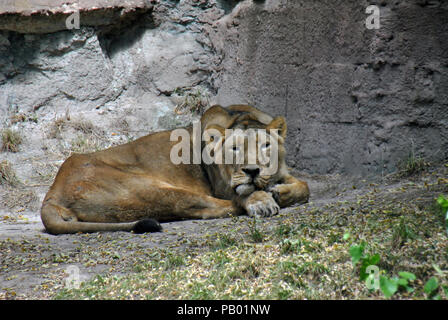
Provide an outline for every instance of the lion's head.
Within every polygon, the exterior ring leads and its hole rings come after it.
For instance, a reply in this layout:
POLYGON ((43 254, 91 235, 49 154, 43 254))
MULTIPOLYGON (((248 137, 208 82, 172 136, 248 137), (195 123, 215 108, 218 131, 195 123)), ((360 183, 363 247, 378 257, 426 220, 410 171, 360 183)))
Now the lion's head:
POLYGON ((203 155, 209 155, 212 160, 206 161, 204 166, 209 178, 215 195, 220 197, 231 198, 237 195, 246 196, 257 190, 267 190, 279 181, 279 177, 286 171, 284 141, 286 134, 286 123, 283 117, 274 118, 250 106, 244 105, 234 105, 227 108, 216 106, 211 107, 203 116, 201 120, 202 128, 205 133, 206 140, 203 144, 203 155))

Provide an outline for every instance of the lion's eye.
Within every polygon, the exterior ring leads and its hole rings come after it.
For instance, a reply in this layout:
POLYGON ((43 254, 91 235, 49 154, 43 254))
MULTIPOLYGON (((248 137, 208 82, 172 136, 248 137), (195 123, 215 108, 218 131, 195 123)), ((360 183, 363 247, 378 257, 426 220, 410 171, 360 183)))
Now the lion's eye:
POLYGON ((261 148, 263 150, 265 150, 269 148, 270 147, 270 143, 266 143, 262 145, 261 148))

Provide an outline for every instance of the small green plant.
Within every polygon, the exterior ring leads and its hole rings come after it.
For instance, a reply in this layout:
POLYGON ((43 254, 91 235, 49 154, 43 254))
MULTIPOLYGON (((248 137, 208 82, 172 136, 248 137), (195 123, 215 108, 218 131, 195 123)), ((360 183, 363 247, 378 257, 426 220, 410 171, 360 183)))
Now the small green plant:
POLYGON ((290 252, 295 252, 299 251, 302 246, 302 243, 300 239, 292 239, 294 240, 288 239, 284 239, 281 243, 280 248, 280 252, 283 254, 292 253, 290 252))
POLYGON ((250 221, 248 225, 249 227, 249 234, 252 240, 257 243, 263 242, 264 238, 264 234, 261 232, 257 226, 257 220, 255 216, 254 216, 252 220, 250 221))
POLYGON ((310 241, 304 238, 295 239, 293 238, 285 238, 280 244, 280 251, 282 254, 293 253, 305 253, 305 252, 309 253, 313 252, 318 251, 323 248, 321 244, 310 241))
POLYGON ((236 246, 237 244, 237 240, 232 237, 226 234, 221 234, 217 236, 219 237, 218 238, 214 244, 213 247, 217 249, 225 249, 229 247, 236 246))
POLYGON ((440 295, 438 295, 438 291, 439 285, 438 281, 436 277, 431 277, 426 283, 424 286, 424 291, 428 298, 433 299, 440 299, 440 295))
POLYGON ((282 238, 285 236, 290 235, 294 231, 292 227, 292 226, 284 224, 280 224, 282 225, 277 226, 274 232, 275 232, 275 235, 281 238, 282 238))
POLYGON ((434 276, 428 279, 425 284, 423 290, 427 298, 437 300, 443 299, 441 293, 443 293, 446 299, 448 296, 448 285, 446 285, 447 271, 443 271, 438 265, 434 264, 432 265, 436 272, 437 277, 434 276))
POLYGON ((428 163, 421 157, 416 156, 414 151, 412 150, 406 160, 402 161, 398 164, 399 172, 398 171, 398 176, 402 177, 406 177, 414 175, 423 171, 428 165, 428 163))
POLYGON ((172 269, 178 267, 179 267, 185 264, 185 260, 183 256, 181 255, 176 254, 172 253, 168 253, 168 254, 164 262, 164 266, 166 270, 172 269))
POLYGON ((416 276, 412 273, 403 271, 398 273, 400 275, 397 277, 393 277, 389 278, 389 277, 384 275, 380 276, 380 289, 386 298, 389 298, 397 292, 401 288, 408 292, 412 292, 415 290, 409 285, 416 280, 416 276))
POLYGON ((438 203, 443 210, 448 210, 448 199, 447 199, 442 195, 441 194, 437 200, 438 203))
POLYGON ((447 235, 448 233, 448 199, 447 199, 442 195, 440 195, 437 200, 437 202, 442 211, 443 215, 444 213, 445 224, 447 235))
POLYGON ((19 146, 22 142, 23 141, 21 135, 16 131, 12 129, 8 128, 2 131, 1 136, 2 142, 2 146, 1 150, 4 151, 10 152, 14 152, 14 153, 19 151, 19 146))
POLYGON ((398 282, 399 286, 403 287, 409 293, 414 291, 414 290, 410 285, 412 282, 416 280, 416 276, 413 273, 405 271, 400 271, 402 272, 398 272, 399 277, 398 282))
POLYGON ((400 221, 393 229, 392 241, 392 245, 394 248, 398 248, 404 245, 408 240, 412 240, 416 238, 416 233, 409 223, 406 221, 404 217, 400 217, 400 221))
POLYGON ((355 267, 360 262, 360 267, 359 271, 360 279, 361 281, 365 281, 369 275, 366 271, 368 267, 376 265, 380 262, 380 258, 379 254, 374 254, 372 255, 365 253, 366 246, 366 242, 362 241, 360 245, 354 245, 350 247, 349 252, 352 259, 352 263, 355 267))
POLYGON ((351 246, 349 250, 352 260, 353 265, 355 266, 360 262, 360 267, 359 271, 360 275, 360 280, 363 281, 369 282, 373 281, 375 276, 377 276, 379 281, 379 287, 373 289, 380 289, 383 294, 386 298, 389 298, 395 294, 398 290, 402 289, 408 292, 412 292, 415 290, 410 285, 416 280, 416 276, 413 273, 404 271, 397 272, 399 276, 389 277, 385 274, 386 272, 381 270, 377 267, 377 274, 375 275, 367 272, 369 266, 376 266, 379 264, 381 259, 378 253, 372 255, 365 253, 367 243, 364 241, 357 245, 351 246))

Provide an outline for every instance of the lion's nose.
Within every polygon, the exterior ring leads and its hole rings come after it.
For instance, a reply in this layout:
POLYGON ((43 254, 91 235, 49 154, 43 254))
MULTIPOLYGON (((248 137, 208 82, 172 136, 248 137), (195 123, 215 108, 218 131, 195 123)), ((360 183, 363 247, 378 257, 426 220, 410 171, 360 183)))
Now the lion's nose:
POLYGON ((242 171, 253 178, 254 178, 259 175, 260 171, 260 168, 257 166, 246 166, 246 167, 242 169, 242 171))

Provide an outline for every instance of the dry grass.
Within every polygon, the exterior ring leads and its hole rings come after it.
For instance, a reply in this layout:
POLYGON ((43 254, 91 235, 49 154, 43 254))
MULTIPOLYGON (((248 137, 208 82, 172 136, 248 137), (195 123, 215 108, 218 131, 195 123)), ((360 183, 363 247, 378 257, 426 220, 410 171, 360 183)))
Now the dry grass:
POLYGON ((50 185, 53 181, 59 169, 60 165, 52 162, 49 162, 47 159, 47 162, 37 161, 33 161, 33 167, 36 174, 36 175, 32 178, 37 180, 39 184, 48 185, 50 185))
POLYGON ((47 134, 48 138, 53 139, 62 139, 62 132, 65 130, 72 129, 80 133, 88 135, 93 135, 99 137, 103 137, 104 133, 101 129, 96 126, 89 120, 79 117, 73 120, 69 115, 65 114, 67 115, 61 117, 57 117, 50 126, 50 128, 47 134))
POLYGON ((410 152, 408 158, 402 161, 398 164, 398 171, 397 176, 402 178, 404 177, 408 177, 420 173, 426 169, 430 164, 424 160, 424 158, 417 156, 416 156, 414 152, 410 152))
POLYGON ((10 128, 5 128, 1 133, 2 146, 1 149, 2 151, 11 152, 18 152, 19 150, 19 146, 22 142, 23 141, 22 137, 17 131, 10 128))
POLYGON ((11 210, 15 208, 19 208, 19 211, 26 209, 34 210, 38 210, 40 203, 37 201, 39 200, 34 190, 30 188, 24 187, 22 188, 16 188, 10 191, 5 193, 2 197, 2 205, 7 208, 11 210))
POLYGON ((106 135, 104 131, 95 125, 89 120, 81 116, 74 118, 66 114, 65 116, 56 118, 51 124, 47 133, 47 137, 51 139, 55 139, 59 140, 59 151, 65 158, 69 156, 73 153, 88 153, 97 151, 109 147, 111 144, 110 140, 106 135))
POLYGON ((71 146, 70 150, 71 152, 80 153, 88 153, 97 151, 102 149, 102 144, 100 140, 94 136, 90 135, 85 135, 79 134, 76 138, 72 140, 70 144, 71 146))
POLYGON ((183 114, 187 112, 199 114, 202 114, 209 105, 209 100, 208 95, 204 93, 199 89, 195 91, 185 92, 180 91, 181 97, 181 102, 177 104, 175 109, 175 113, 179 114, 183 114))
POLYGON ((5 160, 0 162, 0 185, 18 186, 19 182, 13 169, 8 161, 5 160))
POLYGON ((32 122, 36 123, 38 122, 38 118, 36 114, 34 113, 29 114, 21 113, 14 113, 10 118, 10 123, 13 124, 19 123, 22 122, 32 122))

